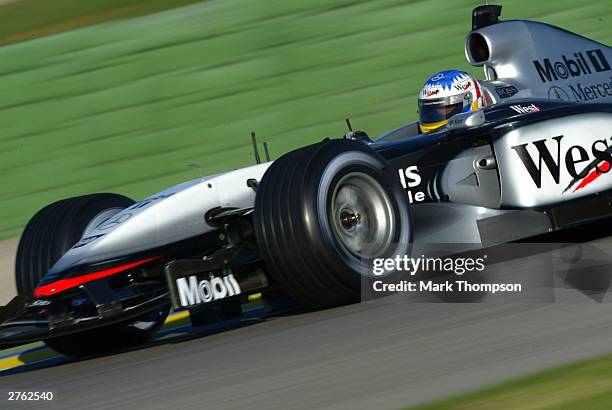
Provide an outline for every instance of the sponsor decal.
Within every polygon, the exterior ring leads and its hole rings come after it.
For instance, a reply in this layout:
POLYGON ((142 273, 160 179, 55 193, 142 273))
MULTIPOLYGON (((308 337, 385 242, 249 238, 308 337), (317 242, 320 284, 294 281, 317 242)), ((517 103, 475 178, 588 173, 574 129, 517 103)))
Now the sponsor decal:
POLYGON ((540 60, 533 60, 534 66, 540 78, 543 83, 567 79, 571 77, 577 77, 594 73, 608 71, 611 69, 609 64, 601 49, 576 52, 569 57, 564 54, 562 54, 560 59, 554 60, 547 58, 540 60))
POLYGON ((439 73, 433 77, 432 76, 431 81, 438 81, 442 79, 443 77, 444 79, 444 73, 440 72, 442 73, 439 73))
POLYGON ((414 191, 413 188, 418 188, 422 181, 422 179, 419 173, 418 166, 414 165, 408 167, 404 169, 398 169, 399 173, 400 181, 402 186, 407 192, 409 203, 422 202, 425 200, 425 194, 422 190, 414 191))
POLYGON ((123 213, 123 214, 116 216, 112 217, 98 225, 95 229, 100 230, 107 230, 113 228, 114 228, 119 225, 131 218, 132 214, 130 213, 123 213))
POLYGON ((575 192, 587 186, 595 180, 600 176, 609 171, 611 167, 609 161, 604 161, 598 164, 591 164, 591 169, 594 165, 594 169, 584 178, 582 180, 578 179, 573 180, 565 189, 563 193, 573 188, 573 192, 575 192), (574 187, 579 180, 580 182, 578 185, 574 187))
POLYGON ((240 294, 241 290, 239 285, 230 270, 223 270, 224 276, 219 277, 212 275, 208 279, 200 280, 194 275, 182 278, 176 279, 177 290, 181 306, 187 307, 210 302, 226 298, 240 294))
POLYGON ((47 306, 51 304, 51 301, 42 299, 41 299, 33 301, 30 305, 32 307, 38 307, 47 306))
POLYGON ((100 234, 98 235, 91 236, 84 238, 83 238, 75 244, 72 248, 73 249, 74 249, 87 245, 92 242, 101 237, 105 235, 104 234, 100 234))
POLYGON ((597 99, 602 98, 612 97, 612 76, 609 82, 600 83, 589 85, 583 85, 579 83, 575 85, 569 85, 569 89, 577 102, 588 101, 597 99))
POLYGON ((425 91, 425 93, 427 97, 433 96, 439 94, 440 89, 437 89, 433 90, 429 90, 425 91))
POLYGON ((510 85, 510 86, 499 87, 495 88, 495 90, 498 96, 503 99, 505 98, 509 98, 513 96, 518 93, 518 89, 514 86, 510 85))
POLYGON ((571 101, 569 94, 562 88, 558 86, 552 86, 548 91, 548 98, 550 99, 554 99, 566 101, 571 101))
POLYGON ((454 87, 456 90, 461 91, 466 91, 471 85, 471 81, 466 82, 468 83, 462 84, 455 84, 454 87))
POLYGON ((533 113, 541 111, 541 108, 535 105, 535 104, 531 104, 527 106, 523 105, 511 105, 510 108, 516 112, 520 114, 526 114, 533 113))
POLYGON ((464 107, 469 106, 472 102, 472 94, 470 93, 465 93, 463 97, 464 103, 464 107))
POLYGON ((612 148, 609 143, 612 139, 597 139, 587 148, 580 145, 575 145, 568 147, 563 147, 563 134, 549 139, 543 139, 510 147, 516 153, 538 189, 542 188, 542 177, 545 167, 556 184, 560 184, 561 175, 562 171, 570 175, 572 180, 562 193, 571 190, 575 192, 587 186, 600 176, 610 171, 612 160, 612 148), (537 150, 537 158, 532 157, 527 147, 532 144, 537 150))
POLYGON ((466 119, 460 116, 459 116, 457 117, 451 117, 448 121, 448 126, 451 128, 459 127, 463 127, 465 120, 466 119))
POLYGON ((153 202, 170 197, 170 196, 174 195, 174 193, 171 193, 167 194, 163 194, 156 196, 151 197, 144 200, 136 203, 127 208, 129 210, 137 209, 142 208, 147 206, 153 202))

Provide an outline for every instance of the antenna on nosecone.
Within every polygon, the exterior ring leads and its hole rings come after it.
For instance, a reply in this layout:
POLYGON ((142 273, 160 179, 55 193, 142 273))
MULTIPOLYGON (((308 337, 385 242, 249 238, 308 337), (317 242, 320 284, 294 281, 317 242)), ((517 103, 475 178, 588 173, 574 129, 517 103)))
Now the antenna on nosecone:
POLYGON ((353 131, 350 120, 351 119, 347 118, 345 120, 347 125, 350 132, 354 132, 353 131))
POLYGON ((252 146, 253 144, 254 153, 256 161, 257 164, 261 164, 261 160, 259 154, 257 145, 255 132, 251 132, 252 146))
POLYGON ((270 156, 269 154, 267 142, 263 142, 264 152, 265 152, 266 162, 270 162, 270 156))

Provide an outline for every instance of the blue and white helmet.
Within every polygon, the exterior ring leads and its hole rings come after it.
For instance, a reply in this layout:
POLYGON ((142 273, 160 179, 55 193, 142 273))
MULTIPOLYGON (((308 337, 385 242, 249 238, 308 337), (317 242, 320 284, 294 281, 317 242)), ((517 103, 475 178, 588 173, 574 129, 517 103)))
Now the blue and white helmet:
POLYGON ((466 72, 458 70, 445 70, 437 73, 431 76, 425 83, 420 93, 418 103, 420 121, 419 125, 422 132, 430 132, 446 124, 449 118, 456 114, 475 110, 483 107, 483 100, 480 88, 475 78, 466 72))

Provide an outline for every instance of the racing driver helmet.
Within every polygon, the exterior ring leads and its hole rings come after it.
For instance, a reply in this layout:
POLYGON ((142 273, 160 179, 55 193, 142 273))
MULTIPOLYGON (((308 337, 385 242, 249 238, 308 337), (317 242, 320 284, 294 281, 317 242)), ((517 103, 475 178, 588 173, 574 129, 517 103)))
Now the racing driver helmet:
POLYGON ((433 131, 446 124, 449 118, 456 114, 475 110, 483 107, 483 99, 480 87, 477 82, 471 75, 466 72, 458 70, 445 70, 432 75, 425 83, 419 95, 418 103, 419 121, 419 127, 421 132, 425 133, 433 131))

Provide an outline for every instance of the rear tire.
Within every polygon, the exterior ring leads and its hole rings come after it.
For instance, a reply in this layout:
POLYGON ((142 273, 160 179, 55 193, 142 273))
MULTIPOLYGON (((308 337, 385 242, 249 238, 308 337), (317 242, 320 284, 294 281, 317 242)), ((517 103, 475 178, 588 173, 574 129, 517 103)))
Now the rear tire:
POLYGON ((289 295, 307 307, 319 309, 360 302, 361 278, 372 276, 371 259, 408 254, 411 237, 410 217, 406 195, 400 185, 396 172, 383 157, 361 142, 346 140, 327 140, 322 142, 290 152, 273 163, 268 169, 258 186, 253 221, 258 246, 268 270, 289 295))
MULTIPOLYGON (((44 275, 51 267, 62 256, 79 240, 90 225, 98 225, 116 213, 134 204, 133 200, 121 195, 109 193, 100 193, 61 200, 45 207, 35 214, 28 223, 22 235, 18 246, 15 269, 15 277, 18 293, 28 297, 33 295, 34 290, 44 275)), ((169 308, 165 307, 131 320, 87 331, 45 340, 48 346, 63 354, 75 356, 89 355, 114 351, 143 343, 155 334, 166 318, 169 308)))

